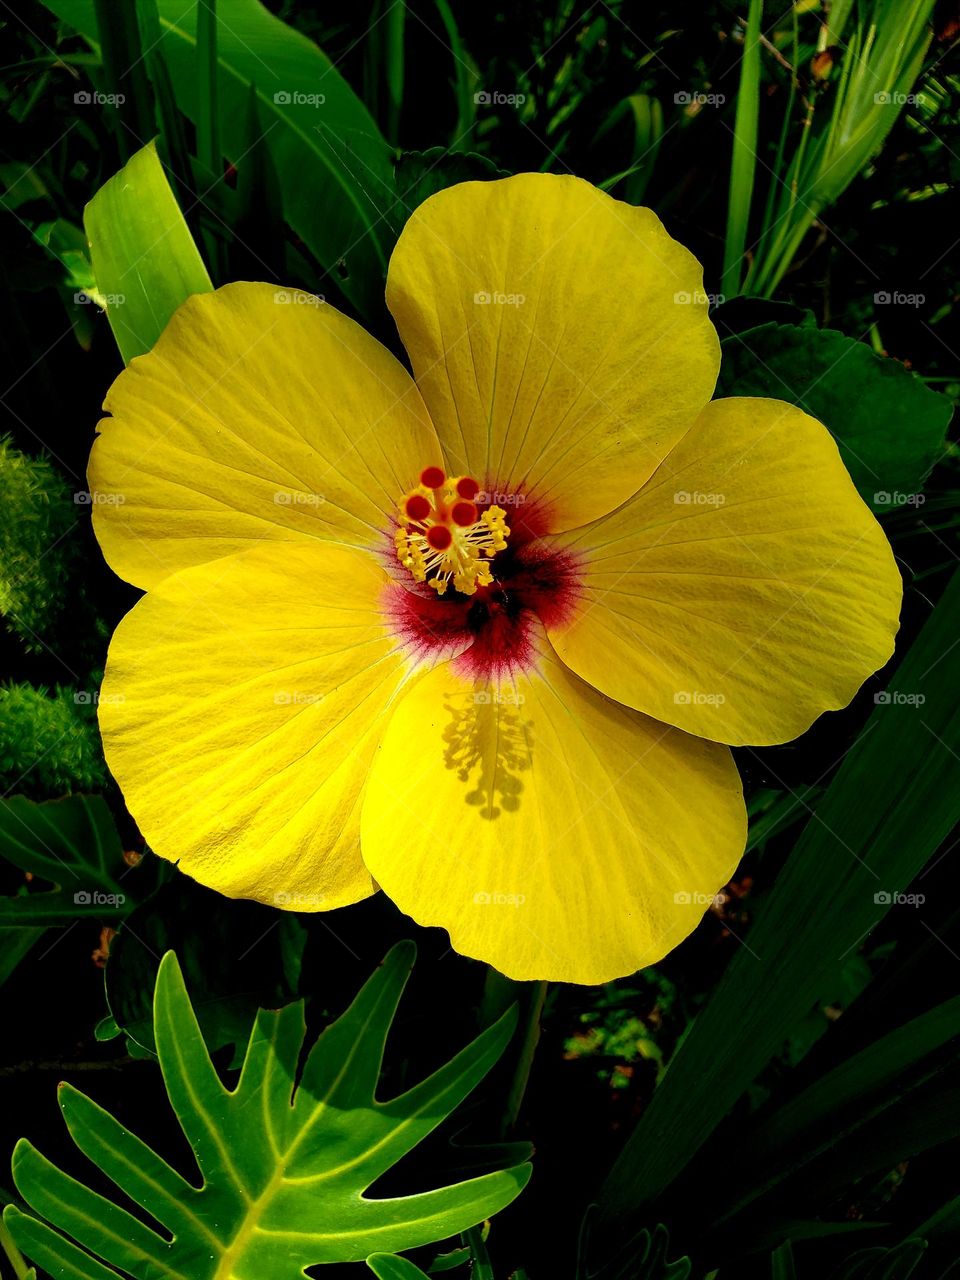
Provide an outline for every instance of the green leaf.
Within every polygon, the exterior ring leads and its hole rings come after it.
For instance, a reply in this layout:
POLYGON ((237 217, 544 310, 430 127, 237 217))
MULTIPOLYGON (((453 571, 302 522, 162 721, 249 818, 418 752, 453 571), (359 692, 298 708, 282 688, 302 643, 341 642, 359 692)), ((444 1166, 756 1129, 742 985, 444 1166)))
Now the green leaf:
POLYGON ((725 340, 717 396, 762 396, 785 400, 820 420, 831 432, 861 496, 879 510, 900 504, 919 493, 927 473, 943 451, 944 435, 953 410, 949 399, 929 388, 897 361, 876 355, 869 347, 834 331, 769 322, 725 340))
POLYGON ((35 1269, 27 1266, 25 1261, 10 1236, 5 1224, 0 1218, 0 1249, 10 1263, 17 1280, 37 1280, 35 1269))
POLYGON ((711 313, 711 318, 722 340, 745 333, 749 330, 774 322, 789 326, 817 329, 817 324, 814 312, 795 304, 783 301, 775 301, 744 295, 740 295, 719 303, 711 313))
POLYGON ((294 999, 298 992, 284 966, 289 953, 299 961, 305 941, 305 930, 298 916, 246 900, 227 899, 176 871, 172 878, 131 913, 113 940, 105 975, 106 1000, 118 1026, 143 1048, 155 1054, 151 999, 162 954, 175 951, 204 1038, 211 1051, 234 1045, 233 1066, 239 1067, 259 1008, 276 1008, 294 999))
MULTIPOLYGON (((670 1245, 669 1229, 661 1222, 651 1230, 642 1228, 596 1271, 581 1258, 577 1274, 584 1280, 688 1280, 692 1273, 692 1263, 688 1256, 670 1262, 666 1259, 670 1245)), ((591 1252, 590 1237, 596 1222, 593 1212, 596 1206, 592 1206, 586 1217, 582 1253, 587 1254, 591 1252)))
POLYGON ((451 186, 462 182, 495 180, 508 176, 508 172, 478 153, 447 151, 439 146, 423 151, 405 151, 399 157, 396 164, 396 183, 400 203, 406 216, 432 195, 451 186))
POLYGON ((211 290, 210 279, 159 161, 153 142, 138 152, 97 193, 85 209, 84 219, 97 286, 94 300, 104 307, 124 362, 151 349, 175 310, 192 294, 211 290))
MULTIPOLYGON (((828 1157, 835 1166, 842 1160, 850 1181, 871 1170, 870 1162, 861 1169, 857 1161, 871 1150, 860 1129, 879 1120, 896 1141, 897 1131, 885 1113, 915 1087, 923 1084, 942 1067, 955 1062, 960 1045, 947 1055, 937 1054, 955 1038, 960 1021, 960 997, 946 1001, 892 1031, 845 1060, 779 1107, 762 1111, 751 1126, 744 1129, 723 1189, 719 1189, 715 1220, 725 1221, 781 1182, 795 1177, 800 1168, 843 1144, 845 1153, 828 1157)), ((903 1156, 915 1154, 915 1149, 902 1149, 903 1156)), ((813 1182, 823 1185, 819 1175, 812 1173, 813 1182)), ((922 1094, 918 1104, 926 1105, 922 1094)))
POLYGON ((405 35, 407 4, 405 0, 394 0, 387 8, 382 21, 383 42, 385 47, 384 65, 387 94, 387 136, 395 146, 398 140, 399 124, 404 95, 404 85, 406 64, 405 35))
POLYGON ((20 795, 0 801, 0 856, 41 881, 49 882, 52 888, 0 897, 0 925, 40 926, 65 925, 78 918, 118 919, 129 913, 133 906, 131 883, 123 877, 132 869, 124 862, 122 847, 105 801, 99 796, 75 796, 60 800, 37 803, 20 795))
POLYGON ((831 1275, 830 1280, 905 1280, 912 1275, 922 1260, 926 1245, 922 1239, 910 1239, 891 1249, 876 1248, 860 1251, 850 1257, 831 1275))
MULTIPOLYGON (((876 1248, 860 1251, 848 1257, 835 1272, 831 1273, 830 1280, 904 1280, 912 1274, 922 1257, 925 1243, 921 1240, 910 1240, 892 1249, 876 1248)), ((771 1280, 797 1280, 797 1272, 791 1242, 787 1241, 771 1254, 771 1280)), ((808 1273, 804 1270, 801 1274, 801 1278, 808 1273)))
POLYGON ((751 799, 749 810, 750 822, 746 850, 760 849, 775 836, 780 834, 807 814, 818 791, 817 786, 801 784, 788 791, 756 793, 751 799))
POLYGON ((65 271, 63 283, 64 288, 72 292, 90 293, 94 287, 94 279, 90 262, 86 238, 81 228, 65 219, 58 218, 38 224, 33 231, 34 238, 61 263, 65 271))
POLYGON ((794 1257, 791 1242, 787 1240, 771 1254, 771 1280, 797 1280, 794 1257))
POLYGON ((610 193, 622 185, 619 195, 630 204, 642 204, 645 192, 654 171, 664 134, 663 110, 659 99, 646 94, 631 94, 620 101, 601 123, 594 136, 592 145, 596 146, 614 131, 622 132, 623 122, 629 120, 633 135, 631 165, 599 183, 600 189, 610 193))
POLYGON ((114 1280, 117 1274, 150 1280, 162 1275, 207 1280, 229 1277, 287 1280, 309 1265, 339 1261, 361 1261, 376 1252, 403 1250, 442 1239, 482 1221, 512 1201, 528 1180, 529 1164, 398 1199, 368 1197, 367 1190, 443 1121, 487 1073, 511 1037, 516 1016, 506 1016, 422 1082, 386 1101, 375 1097, 385 1043, 416 950, 410 942, 395 946, 344 1014, 327 1027, 309 1051, 298 1074, 306 1033, 303 1003, 259 1014, 236 1087, 228 1091, 212 1065, 173 952, 165 955, 158 974, 154 1005, 155 1035, 166 1091, 199 1167, 183 1176, 94 1102, 68 1085, 60 1086, 60 1102, 69 1131, 80 1150, 163 1229, 164 1235, 58 1169, 24 1139, 17 1144, 12 1161, 16 1186, 30 1208, 52 1226, 9 1206, 4 1217, 20 1249, 52 1274, 83 1280, 114 1280))
POLYGON ((763 35, 763 0, 750 0, 746 28, 744 33, 740 80, 736 101, 736 111, 733 135, 727 218, 721 291, 729 297, 739 292, 753 197, 758 149, 758 126, 761 90, 761 39, 763 35))
POLYGON ((949 1200, 912 1232, 913 1236, 935 1241, 960 1242, 960 1195, 949 1200))
POLYGON ((136 12, 143 50, 143 63, 152 87, 156 105, 156 118, 159 122, 164 152, 172 178, 172 185, 179 204, 185 210, 189 226, 195 211, 190 207, 194 197, 186 184, 192 168, 186 136, 185 122, 177 105, 176 96, 162 49, 162 29, 156 0, 135 0, 136 12))
POLYGON ((807 1203, 828 1204, 858 1180, 867 1177, 882 1177, 901 1161, 960 1138, 960 1075, 955 1062, 950 1070, 932 1075, 925 1087, 910 1090, 901 1098, 890 1098, 890 1104, 857 1128, 848 1140, 835 1146, 815 1162, 801 1166, 789 1185, 790 1193, 807 1203))
POLYGON ((213 176, 219 173, 222 162, 219 138, 219 114, 217 89, 218 71, 217 48, 219 35, 217 25, 216 0, 199 0, 196 18, 197 57, 196 62, 198 80, 197 101, 197 133, 199 158, 213 176))
POLYGON ((779 147, 771 175, 763 227, 753 250, 746 286, 752 292, 769 296, 776 290, 819 216, 858 177, 886 140, 921 73, 933 33, 930 27, 936 0, 883 0, 868 4, 855 4, 848 0, 833 2, 821 29, 821 50, 832 46, 840 59, 840 73, 821 100, 816 85, 806 84, 800 96, 804 104, 803 119, 790 122, 796 84, 792 81, 779 147), (791 158, 785 159, 788 132, 793 140, 791 158))
POLYGON ((410 1261, 392 1254, 378 1253, 367 1258, 366 1263, 370 1270, 381 1280, 428 1280, 426 1274, 410 1261))
POLYGON ((749 1247, 751 1253, 761 1253, 775 1249, 787 1239, 794 1243, 801 1241, 823 1241, 828 1239, 841 1240, 846 1237, 876 1234, 889 1229, 887 1224, 868 1221, 853 1222, 847 1221, 827 1221, 822 1219, 780 1218, 773 1220, 754 1218, 751 1224, 749 1247))
MULTIPOLYGON (((249 93, 253 85, 258 98, 265 139, 281 181, 285 219, 360 312, 369 314, 381 306, 384 277, 392 236, 386 221, 395 202, 390 149, 364 105, 326 55, 306 37, 283 23, 257 0, 217 0, 217 95, 221 150, 239 170, 245 158, 249 93)), ((163 34, 160 47, 180 107, 196 125, 201 109, 197 70, 197 1, 159 0, 158 11, 163 34)), ((92 0, 44 0, 50 10, 95 43, 98 39, 92 0)))
POLYGON ((800 1216, 754 1223, 750 1225, 749 1254, 762 1254, 781 1245, 788 1239, 793 1245, 803 1240, 834 1240, 839 1243, 847 1236, 878 1235, 891 1229, 886 1222, 829 1222, 823 1219, 804 1219, 800 1216))
MULTIPOLYGON (((472 1251, 467 1247, 461 1247, 436 1256, 431 1263, 429 1269, 429 1275, 441 1274, 465 1265, 471 1261, 472 1251)), ((516 1280, 515 1276, 512 1280, 516 1280)))
POLYGON ((100 1020, 94 1027, 94 1037, 97 1042, 107 1042, 116 1038, 121 1035, 121 1029, 112 1015, 107 1015, 100 1020))
POLYGON ((93 0, 101 41, 101 52, 106 85, 114 100, 108 109, 108 118, 116 115, 119 121, 116 133, 121 156, 125 160, 152 135, 154 114, 151 88, 147 75, 135 0, 118 5, 111 0, 93 0))
POLYGON ((841 955, 856 948, 890 908, 892 897, 916 876, 960 817, 960 666, 950 654, 960 627, 960 576, 957 572, 890 685, 904 696, 877 706, 867 726, 845 758, 771 890, 763 912, 678 1049, 649 1106, 608 1177, 602 1193, 602 1222, 611 1231, 618 1222, 622 1229, 670 1185, 814 1003, 841 955))
POLYGON ((479 88, 481 79, 479 69, 462 40, 453 10, 448 0, 435 0, 437 10, 445 31, 449 50, 452 55, 458 116, 452 135, 456 142, 465 142, 475 125, 476 109, 475 90, 479 88))

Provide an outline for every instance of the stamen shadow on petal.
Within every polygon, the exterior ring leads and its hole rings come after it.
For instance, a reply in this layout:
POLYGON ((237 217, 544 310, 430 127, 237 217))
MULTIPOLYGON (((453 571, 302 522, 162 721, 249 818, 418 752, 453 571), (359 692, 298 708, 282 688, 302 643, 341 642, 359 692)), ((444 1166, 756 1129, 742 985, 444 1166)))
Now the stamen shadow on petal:
POLYGON ((491 821, 519 809, 524 788, 520 774, 531 768, 534 748, 531 721, 522 715, 523 696, 512 687, 493 686, 487 682, 479 681, 443 704, 451 719, 443 731, 445 765, 465 784, 464 803, 479 808, 480 816, 491 821))

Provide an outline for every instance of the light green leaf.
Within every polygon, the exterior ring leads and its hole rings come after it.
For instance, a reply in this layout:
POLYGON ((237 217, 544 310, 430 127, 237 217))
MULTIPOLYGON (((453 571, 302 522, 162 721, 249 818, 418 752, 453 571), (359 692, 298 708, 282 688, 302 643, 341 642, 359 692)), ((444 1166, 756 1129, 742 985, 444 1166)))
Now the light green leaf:
POLYGON ((27 1266, 25 1261, 10 1236, 5 1224, 0 1218, 0 1248, 10 1264, 17 1280, 37 1280, 35 1269, 27 1266))
POLYGON ((117 919, 127 914, 134 905, 131 882, 119 878, 131 869, 124 863, 122 847, 105 801, 99 796, 74 796, 59 800, 37 803, 21 795, 0 800, 0 855, 25 872, 51 884, 52 888, 0 897, 0 925, 39 926, 65 925, 78 918, 117 919))
POLYGON ((416 950, 407 942, 394 947, 347 1011, 320 1035, 298 1073, 306 1032, 302 1003, 258 1014, 236 1088, 226 1089, 209 1058, 173 952, 165 955, 158 974, 154 1005, 155 1037, 167 1094, 199 1167, 183 1176, 90 1099, 68 1086, 61 1086, 60 1102, 71 1136, 84 1154, 163 1229, 164 1235, 58 1169, 25 1140, 18 1142, 13 1158, 14 1182, 29 1207, 53 1226, 8 1207, 4 1218, 22 1251, 53 1274, 91 1280, 122 1275, 141 1280, 287 1280, 308 1266, 325 1262, 365 1260, 371 1253, 413 1248, 467 1229, 510 1203, 526 1183, 530 1168, 522 1165, 419 1194, 395 1198, 370 1198, 367 1189, 443 1121, 487 1073, 511 1037, 516 1015, 506 1015, 427 1079, 386 1102, 375 1097, 385 1041, 416 950))
POLYGON ((212 289, 210 279, 162 168, 153 142, 138 152, 97 193, 84 210, 84 224, 89 242, 96 285, 93 299, 105 309, 124 362, 151 349, 173 313, 190 295, 212 289))
POLYGON ((717 396, 763 396, 788 401, 822 422, 835 438, 843 460, 862 497, 879 511, 903 504, 920 491, 926 475, 942 453, 946 428, 953 412, 948 398, 932 390, 895 360, 876 355, 868 346, 835 331, 769 322, 725 340, 717 396))
MULTIPOLYGON (((306 37, 281 21, 257 0, 217 0, 217 98, 221 150, 240 171, 249 145, 247 123, 251 85, 255 88, 264 138, 281 181, 285 219, 360 312, 369 313, 382 304, 383 283, 393 232, 388 224, 395 200, 390 149, 364 105, 326 55, 306 37)), ((197 1, 159 0, 160 47, 179 106, 196 125, 201 108, 197 69, 197 1)), ((96 44, 98 36, 92 0, 44 0, 49 9, 96 44)))

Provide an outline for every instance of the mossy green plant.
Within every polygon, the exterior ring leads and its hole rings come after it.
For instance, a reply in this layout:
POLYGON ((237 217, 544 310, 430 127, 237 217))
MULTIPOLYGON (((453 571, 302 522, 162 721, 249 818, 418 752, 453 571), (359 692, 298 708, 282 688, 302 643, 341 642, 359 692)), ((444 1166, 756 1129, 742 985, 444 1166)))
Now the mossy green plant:
POLYGON ((77 523, 79 507, 64 477, 47 457, 29 457, 12 447, 8 439, 0 439, 0 503, 5 514, 0 526, 0 612, 29 652, 42 651, 45 638, 55 625, 65 604, 64 582, 68 581, 77 556, 75 541, 70 535, 77 523))
POLYGON ((106 774, 95 717, 95 696, 92 692, 60 687, 50 690, 25 684, 11 684, 0 688, 0 791, 24 794, 36 799, 52 799, 68 793, 101 790, 106 782, 106 774))

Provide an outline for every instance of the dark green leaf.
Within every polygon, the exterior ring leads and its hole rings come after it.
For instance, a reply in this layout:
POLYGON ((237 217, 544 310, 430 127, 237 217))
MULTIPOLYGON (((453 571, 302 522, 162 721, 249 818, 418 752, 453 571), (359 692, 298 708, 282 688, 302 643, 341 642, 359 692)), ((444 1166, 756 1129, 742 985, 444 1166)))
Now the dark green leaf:
POLYGON ((33 232, 34 236, 64 268, 63 288, 70 293, 91 292, 95 284, 85 236, 81 228, 66 220, 58 218, 38 225, 33 232))
POLYGON ((274 1008, 287 1003, 297 995, 298 964, 287 967, 288 957, 299 961, 306 936, 299 917, 251 901, 226 899, 179 873, 129 915, 113 941, 105 975, 107 1003, 119 1027, 143 1048, 155 1053, 151 1000, 161 956, 172 949, 177 955, 189 996, 208 1047, 213 1051, 231 1044, 234 1048, 234 1065, 239 1066, 259 1008, 274 1008))
POLYGON ((380 1253, 371 1256, 366 1259, 367 1267, 381 1280, 428 1280, 427 1276, 416 1265, 405 1259, 397 1256, 380 1253))
POLYGON ((115 1019, 112 1015, 107 1015, 98 1022, 94 1028, 94 1037, 97 1042, 108 1042, 120 1036, 122 1032, 115 1019))
POLYGON ((434 0, 446 34, 448 47, 452 55, 458 116, 453 135, 455 143, 465 143, 474 126, 477 104, 474 93, 480 87, 480 74, 476 64, 462 40, 453 10, 448 0, 434 0))
MULTIPOLYGON (((615 1255, 606 1261, 595 1271, 582 1256, 578 1273, 582 1280, 688 1280, 692 1270, 691 1260, 686 1257, 669 1262, 667 1258, 670 1243, 668 1229, 661 1222, 652 1231, 644 1227, 622 1246, 615 1255)), ((581 1252, 588 1259, 592 1253, 600 1255, 600 1248, 591 1243, 591 1235, 597 1221, 591 1211, 585 1221, 584 1241, 581 1252)))
POLYGON ((446 1253, 440 1254, 431 1262, 429 1269, 429 1275, 441 1274, 464 1265, 471 1260, 471 1250, 467 1248, 458 1248, 446 1253))
POLYGON ((897 361, 878 356, 869 347, 838 332, 768 322, 722 342, 723 357, 717 396, 761 396, 784 400, 799 407, 823 423, 833 434, 844 462, 862 497, 880 511, 915 499, 928 472, 943 452, 944 435, 953 410, 949 399, 932 390, 897 361))
POLYGON ((823 797, 771 891, 763 913, 727 969, 710 1001, 694 1022, 605 1185, 602 1206, 604 1224, 629 1222, 670 1185, 814 1002, 840 957, 855 948, 890 908, 893 893, 905 889, 960 818, 960 667, 953 651, 960 626, 960 577, 957 573, 890 685, 904 695, 878 707, 823 797))
POLYGON ((881 1248, 864 1250, 853 1255, 831 1276, 830 1280, 905 1280, 912 1275, 922 1259, 926 1246, 923 1240, 911 1239, 889 1250, 881 1248))
POLYGON ((37 803, 19 795, 0 801, 0 856, 41 881, 50 883, 50 888, 0 898, 0 924, 37 927, 68 924, 77 918, 120 919, 131 911, 134 905, 133 886, 137 884, 136 873, 124 862, 123 852, 112 818, 102 797, 75 796, 60 800, 37 803))
MULTIPOLYGON (((828 1157, 835 1166, 842 1161, 851 1181, 872 1168, 871 1164, 859 1169, 857 1162, 869 1147, 863 1143, 862 1126, 872 1124, 914 1087, 925 1083, 941 1065, 949 1065, 960 1053, 960 1044, 945 1055, 937 1053, 956 1038, 960 1021, 960 996, 944 1003, 897 1028, 844 1061, 780 1107, 764 1109, 739 1141, 733 1168, 718 1193, 717 1217, 725 1219, 781 1182, 794 1177, 802 1166, 844 1143, 845 1153, 828 1157), (743 1169, 743 1182, 737 1190, 737 1173, 743 1169), (722 1212, 721 1206, 734 1202, 735 1208, 722 1212)), ((887 1117, 882 1120, 888 1131, 896 1140, 896 1130, 887 1117)), ((915 1151, 905 1146, 901 1155, 910 1156, 915 1151)), ((919 1096, 916 1105, 923 1106, 925 1097, 919 1096)))
POLYGON ((932 1241, 954 1241, 960 1244, 960 1195, 948 1201, 912 1232, 912 1236, 932 1241))
POLYGON ((823 1219, 780 1218, 774 1219, 753 1217, 749 1239, 738 1240, 736 1247, 738 1252, 745 1247, 752 1253, 765 1253, 778 1247, 787 1239, 794 1244, 803 1241, 825 1241, 831 1239, 841 1240, 845 1237, 856 1236, 860 1237, 887 1231, 887 1224, 870 1221, 830 1221, 823 1219))
POLYGON ((722 341, 728 338, 773 322, 793 327, 817 328, 814 312, 791 303, 741 295, 719 303, 710 315, 722 341))
POLYGON ((0 985, 6 982, 13 974, 34 945, 46 933, 43 927, 26 927, 0 926, 0 985))
POLYGON ((815 1161, 802 1167, 789 1184, 790 1192, 806 1200, 827 1204, 857 1180, 869 1176, 881 1177, 900 1162, 960 1137, 960 1070, 955 1068, 930 1082, 926 1088, 912 1090, 902 1098, 891 1099, 891 1104, 857 1129, 848 1140, 835 1146, 815 1161))
POLYGON ((795 1265, 791 1242, 787 1240, 771 1254, 771 1280, 797 1280, 795 1265))
POLYGON ((401 154, 396 165, 396 177, 400 214, 397 230, 401 229, 406 218, 420 204, 432 195, 453 185, 469 181, 487 181, 505 177, 509 174, 486 158, 475 153, 452 152, 436 147, 422 152, 410 151, 401 154))
POLYGON ((126 160, 152 137, 154 116, 152 94, 144 60, 135 2, 116 4, 111 0, 93 0, 100 37, 101 52, 107 88, 116 101, 107 108, 120 121, 116 132, 121 156, 126 160))
POLYGON ((633 135, 630 166, 600 184, 602 190, 614 191, 628 202, 637 205, 641 204, 647 187, 653 174, 664 133, 663 109, 659 100, 646 94, 631 94, 621 100, 601 124, 594 137, 594 146, 613 130, 622 130, 622 122, 629 119, 633 135))

